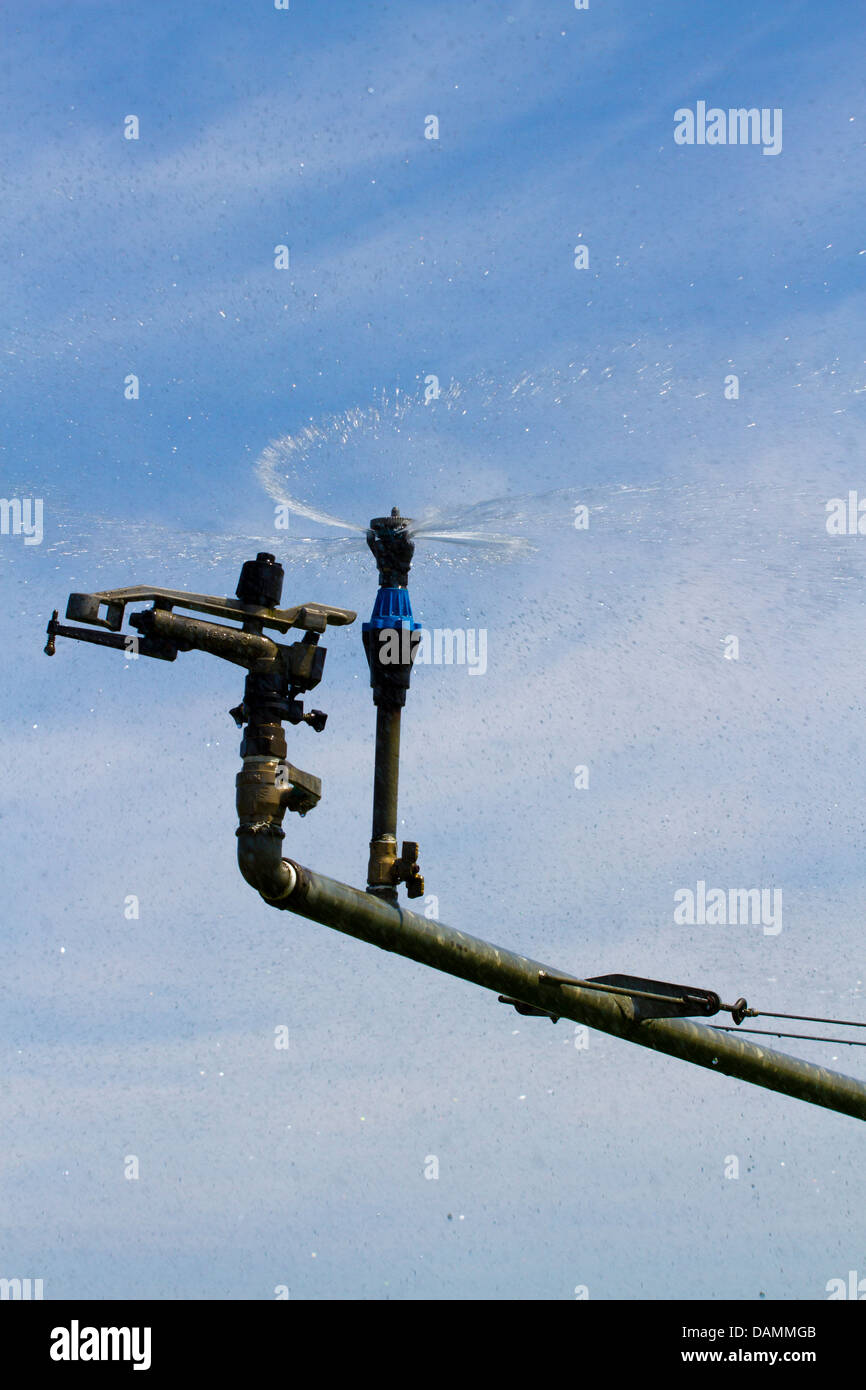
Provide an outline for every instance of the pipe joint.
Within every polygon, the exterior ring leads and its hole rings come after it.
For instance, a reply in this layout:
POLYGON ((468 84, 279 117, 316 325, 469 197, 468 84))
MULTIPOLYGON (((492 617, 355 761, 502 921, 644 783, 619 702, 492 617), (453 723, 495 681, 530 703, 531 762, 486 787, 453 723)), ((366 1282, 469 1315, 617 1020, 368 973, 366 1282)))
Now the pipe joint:
POLYGON ((294 865, 281 854, 283 832, 274 826, 260 825, 239 828, 237 832, 238 844, 238 864, 243 877, 269 903, 280 904, 293 893, 297 884, 297 875, 294 865))

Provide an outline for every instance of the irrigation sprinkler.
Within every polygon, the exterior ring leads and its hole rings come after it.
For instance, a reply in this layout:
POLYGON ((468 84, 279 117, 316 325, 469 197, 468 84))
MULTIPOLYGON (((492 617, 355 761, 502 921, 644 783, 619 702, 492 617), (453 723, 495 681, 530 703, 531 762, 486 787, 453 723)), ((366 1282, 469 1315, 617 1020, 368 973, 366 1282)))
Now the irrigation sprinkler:
POLYGON ((410 683, 412 666, 421 637, 421 626, 414 620, 408 588, 408 578, 415 547, 410 532, 411 520, 401 516, 396 506, 388 517, 372 518, 366 538, 378 566, 379 587, 370 620, 363 625, 362 633, 376 712, 376 730, 372 826, 367 892, 390 902, 397 902, 397 884, 405 882, 410 899, 424 894, 424 881, 418 866, 418 843, 404 842, 401 855, 397 855, 397 814, 401 721, 410 683))
POLYGON ((642 1046, 807 1102, 866 1120, 866 1084, 697 1021, 727 1011, 736 1025, 759 1014, 742 998, 726 1005, 713 990, 621 974, 582 978, 566 974, 402 908, 397 895, 402 883, 411 899, 424 893, 416 842, 405 841, 398 856, 396 838, 401 719, 421 631, 412 613, 407 583, 414 552, 413 523, 394 507, 390 515, 371 520, 366 539, 378 567, 379 585, 371 617, 361 628, 376 713, 372 830, 366 892, 328 878, 282 856, 285 811, 306 815, 321 800, 321 779, 288 762, 284 722, 323 731, 327 716, 320 710, 305 711, 302 698, 321 682, 326 652, 318 640, 328 627, 352 624, 355 612, 312 602, 280 609, 284 571, 273 555, 263 552, 244 563, 234 599, 145 586, 70 595, 65 616, 82 627, 59 623, 56 609, 48 623, 46 653, 53 656, 58 636, 172 662, 181 651, 201 650, 247 669, 243 699, 230 713, 244 733, 240 749, 242 767, 237 776, 237 854, 241 875, 270 904, 495 992, 523 1015, 573 1020, 642 1046), (121 632, 126 607, 142 603, 151 605, 129 616, 134 635, 121 632), (294 629, 304 633, 300 641, 281 643, 266 635, 266 629, 284 635, 294 629), (179 608, 222 620, 217 622, 174 612, 179 608))

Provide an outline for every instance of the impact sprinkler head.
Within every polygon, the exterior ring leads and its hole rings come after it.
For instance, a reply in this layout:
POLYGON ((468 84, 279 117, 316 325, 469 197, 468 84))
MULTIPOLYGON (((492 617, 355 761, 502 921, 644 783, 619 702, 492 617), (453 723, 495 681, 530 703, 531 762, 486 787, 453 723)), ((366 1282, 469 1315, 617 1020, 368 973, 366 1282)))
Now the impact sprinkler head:
POLYGON ((402 516, 395 506, 389 516, 371 519, 366 535, 367 543, 376 560, 379 573, 380 588, 406 588, 415 547, 411 534, 412 519, 402 516))

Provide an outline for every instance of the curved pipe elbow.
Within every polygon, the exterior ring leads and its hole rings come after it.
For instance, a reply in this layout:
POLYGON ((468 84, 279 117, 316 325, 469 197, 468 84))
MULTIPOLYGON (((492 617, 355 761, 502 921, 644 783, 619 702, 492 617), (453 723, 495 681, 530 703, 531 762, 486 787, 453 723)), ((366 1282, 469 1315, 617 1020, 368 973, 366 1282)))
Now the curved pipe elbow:
POLYGON ((297 885, 297 876, 294 866, 281 855, 282 837, 275 835, 265 835, 251 831, 238 831, 238 864, 244 879, 270 903, 282 906, 282 901, 291 895, 297 885))

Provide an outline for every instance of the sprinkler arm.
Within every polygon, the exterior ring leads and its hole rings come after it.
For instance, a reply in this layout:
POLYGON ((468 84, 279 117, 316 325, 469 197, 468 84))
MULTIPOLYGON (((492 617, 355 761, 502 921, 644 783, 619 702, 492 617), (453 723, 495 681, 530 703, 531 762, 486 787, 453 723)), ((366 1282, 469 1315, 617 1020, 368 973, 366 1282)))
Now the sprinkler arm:
MULTIPOLYGON (((328 625, 340 626, 354 622, 356 614, 351 611, 313 603, 303 604, 285 610, 243 603, 238 600, 143 585, 90 593, 70 593, 65 617, 115 634, 121 631, 126 606, 135 603, 152 603, 154 610, 170 613, 175 606, 213 616, 274 629, 284 634, 293 628, 324 634, 328 625)), ((47 627, 49 638, 45 654, 55 655, 53 637, 64 636, 125 650, 126 637, 119 642, 107 642, 101 634, 58 624, 56 610, 47 627)))

